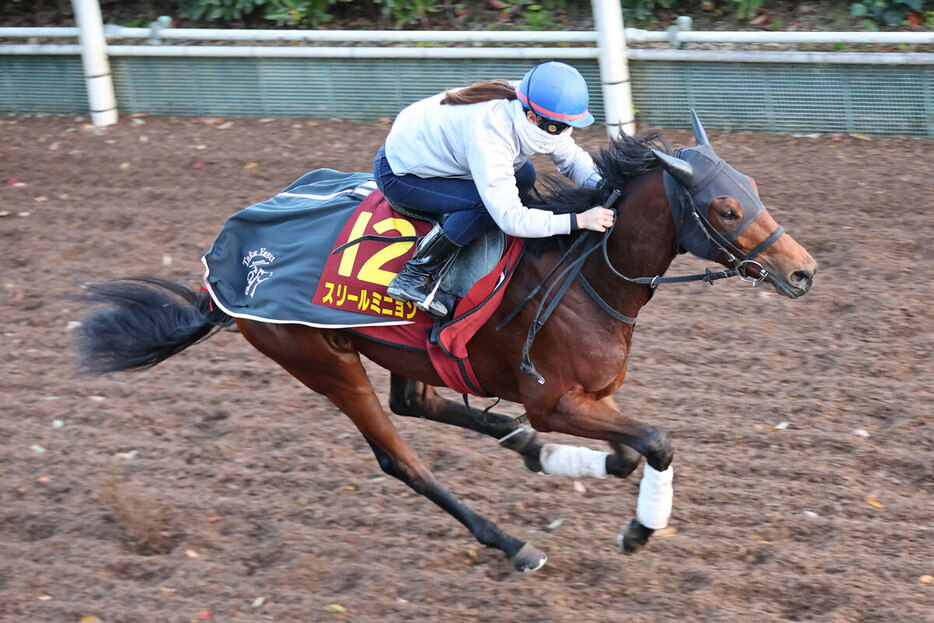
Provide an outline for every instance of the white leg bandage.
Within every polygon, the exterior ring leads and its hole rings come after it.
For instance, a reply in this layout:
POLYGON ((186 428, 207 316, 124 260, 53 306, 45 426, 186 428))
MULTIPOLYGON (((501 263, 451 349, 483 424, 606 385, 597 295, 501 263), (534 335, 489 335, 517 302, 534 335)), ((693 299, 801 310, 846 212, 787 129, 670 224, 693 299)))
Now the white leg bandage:
POLYGON ((584 447, 578 447, 559 444, 545 444, 541 450, 539 460, 546 474, 566 476, 575 478, 586 477, 606 478, 607 474, 606 467, 606 458, 610 453, 597 451, 584 447))
POLYGON ((637 505, 636 517, 643 526, 655 530, 665 528, 671 515, 673 499, 673 470, 671 465, 661 473, 646 463, 643 476, 641 480, 637 505))

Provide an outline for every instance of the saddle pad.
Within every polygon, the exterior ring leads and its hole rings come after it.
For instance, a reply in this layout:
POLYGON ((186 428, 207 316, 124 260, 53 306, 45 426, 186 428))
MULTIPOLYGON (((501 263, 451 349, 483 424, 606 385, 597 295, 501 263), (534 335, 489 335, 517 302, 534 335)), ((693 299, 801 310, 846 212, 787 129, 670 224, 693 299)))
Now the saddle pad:
MULTIPOLYGON (((367 240, 341 248, 345 244, 365 236, 412 237, 425 235, 433 224, 398 214, 376 189, 370 173, 342 173, 325 168, 308 173, 271 199, 248 207, 230 217, 202 261, 205 265, 204 282, 215 304, 230 316, 280 324, 302 324, 313 327, 350 329, 369 338, 428 353, 445 384, 459 392, 485 396, 469 364, 465 345, 495 310, 520 256, 523 240, 507 237, 503 257, 491 272, 476 274, 477 282, 456 305, 454 316, 439 332, 440 344, 428 344, 434 318, 410 304, 397 301, 386 295, 386 287, 414 252, 414 241, 367 240)), ((497 231, 476 255, 478 261, 493 248, 504 248, 497 231)))

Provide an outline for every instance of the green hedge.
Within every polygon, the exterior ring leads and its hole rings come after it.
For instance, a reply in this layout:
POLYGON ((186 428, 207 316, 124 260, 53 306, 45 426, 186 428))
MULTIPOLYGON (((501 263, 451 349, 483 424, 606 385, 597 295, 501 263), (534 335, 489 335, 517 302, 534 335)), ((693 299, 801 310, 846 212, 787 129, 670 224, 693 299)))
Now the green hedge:
MULTIPOLYGON (((572 27, 589 21, 590 3, 583 0, 462 0, 453 4, 450 0, 150 0, 146 11, 147 2, 138 3, 139 13, 173 10, 175 15, 199 25, 208 22, 237 22, 255 27, 265 21, 283 26, 318 28, 336 22, 342 25, 363 23, 365 27, 434 27, 475 28, 479 25, 500 24, 507 27, 534 30, 546 30, 572 27)), ((914 27, 934 28, 934 0, 826 0, 816 3, 819 13, 836 12, 848 18, 851 26, 872 30, 881 25, 898 26, 906 23, 914 27)), ((761 11, 775 9, 763 0, 620 0, 626 22, 639 24, 660 17, 680 14, 746 21, 761 11)), ((103 8, 119 9, 123 3, 116 0, 102 0, 103 8)), ((0 18, 4 12, 4 3, 0 1, 0 18)), ((147 21, 140 14, 134 22, 147 21)), ((780 18, 772 27, 782 27, 780 18)), ((50 0, 35 0, 39 5, 50 0)), ((795 8, 785 5, 786 12, 795 8)), ((13 6, 23 6, 15 0, 13 6)))

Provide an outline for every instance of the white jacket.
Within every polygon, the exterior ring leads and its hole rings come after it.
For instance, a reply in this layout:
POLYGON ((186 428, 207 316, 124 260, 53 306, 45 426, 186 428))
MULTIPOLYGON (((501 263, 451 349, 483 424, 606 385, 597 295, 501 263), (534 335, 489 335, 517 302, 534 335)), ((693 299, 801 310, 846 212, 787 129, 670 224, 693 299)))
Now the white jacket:
POLYGON ((392 172, 398 175, 413 174, 423 178, 438 177, 473 179, 486 208, 499 227, 507 234, 520 237, 543 237, 571 232, 571 215, 527 208, 520 201, 514 173, 535 153, 548 155, 561 173, 580 186, 594 187, 600 179, 591 157, 576 144, 568 131, 558 135, 551 135, 529 122, 519 100, 498 100, 466 105, 441 105, 444 93, 413 103, 398 115, 387 137, 385 150, 392 172))

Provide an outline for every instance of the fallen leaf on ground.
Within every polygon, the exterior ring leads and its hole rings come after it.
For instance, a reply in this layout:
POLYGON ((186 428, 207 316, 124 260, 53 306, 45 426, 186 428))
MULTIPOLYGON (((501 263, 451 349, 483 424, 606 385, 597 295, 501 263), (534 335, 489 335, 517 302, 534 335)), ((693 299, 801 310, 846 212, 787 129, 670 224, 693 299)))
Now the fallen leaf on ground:
POLYGON ((558 518, 549 523, 546 527, 546 529, 550 530, 554 530, 561 526, 564 522, 563 518, 558 518))
POLYGON ((476 547, 475 546, 471 546, 467 548, 467 553, 469 557, 476 560, 478 557, 478 552, 476 547))
POLYGON ((865 502, 870 505, 877 509, 883 509, 886 507, 885 506, 877 501, 870 497, 866 497, 865 502))
POLYGON ((186 549, 185 552, 186 556, 190 558, 199 558, 199 554, 195 551, 191 549, 186 549))
POLYGON ((253 601, 251 605, 255 608, 262 606, 266 601, 267 600, 263 597, 258 597, 253 600, 253 601))
POLYGON ((790 426, 790 422, 785 421, 771 427, 770 426, 770 430, 775 431, 783 430, 788 428, 790 426))
POLYGON ((246 164, 244 168, 248 169, 252 169, 257 167, 259 163, 255 162, 251 162, 247 164, 246 164))
POLYGON ((922 584, 926 584, 928 585, 934 583, 934 576, 926 574, 919 576, 918 582, 922 584))
POLYGON ((668 527, 658 530, 653 535, 657 537, 669 538, 675 536, 677 532, 676 528, 672 527, 668 527))
POLYGON ((332 603, 324 607, 324 612, 335 613, 344 613, 348 611, 344 606, 336 603, 332 603))
POLYGON ((131 167, 130 162, 123 162, 119 165, 120 169, 127 169, 131 167))

